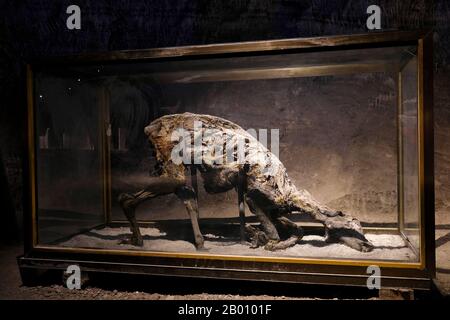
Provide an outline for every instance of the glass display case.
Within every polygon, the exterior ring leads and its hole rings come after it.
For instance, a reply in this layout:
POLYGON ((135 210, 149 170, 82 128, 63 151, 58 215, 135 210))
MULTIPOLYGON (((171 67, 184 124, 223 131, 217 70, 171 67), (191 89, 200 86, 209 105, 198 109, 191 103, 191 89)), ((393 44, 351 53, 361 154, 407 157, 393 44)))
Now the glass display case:
POLYGON ((381 267, 381 286, 429 289, 434 272, 434 219, 432 81, 432 39, 426 32, 406 31, 355 35, 278 40, 112 52, 35 60, 28 67, 28 154, 27 183, 29 192, 25 252, 18 260, 22 275, 41 269, 63 269, 70 264, 79 264, 83 272, 99 271, 292 282, 366 285, 369 265, 381 267))

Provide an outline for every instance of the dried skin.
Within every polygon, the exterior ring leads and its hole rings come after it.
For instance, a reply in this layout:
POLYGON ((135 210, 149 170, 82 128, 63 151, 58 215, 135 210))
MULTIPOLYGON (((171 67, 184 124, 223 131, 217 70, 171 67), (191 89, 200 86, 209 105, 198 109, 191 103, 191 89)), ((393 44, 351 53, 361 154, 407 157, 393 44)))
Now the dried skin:
MULTIPOLYGON (((218 117, 199 114, 185 113, 164 116, 155 120, 145 128, 145 133, 155 148, 157 160, 160 166, 161 177, 175 181, 181 185, 186 183, 186 168, 189 164, 173 162, 172 152, 179 142, 172 134, 181 128, 187 132, 192 140, 202 137, 199 151, 192 142, 192 148, 187 150, 192 159, 195 152, 200 152, 203 156, 200 163, 195 164, 203 178, 205 190, 209 193, 218 193, 227 191, 237 187, 239 171, 246 170, 246 202, 252 213, 256 215, 261 223, 263 231, 247 226, 247 231, 252 241, 252 246, 264 245, 269 250, 280 250, 296 244, 301 238, 303 233, 284 216, 294 211, 307 214, 324 224, 327 242, 341 242, 357 250, 370 251, 372 246, 363 234, 359 221, 350 216, 331 209, 315 200, 308 191, 297 189, 288 176, 286 169, 279 159, 251 135, 238 125, 218 117), (279 232, 289 224, 291 236, 281 240, 279 232), (243 154, 236 146, 243 141, 245 145, 243 154), (201 132, 196 131, 194 125, 196 121, 201 124, 201 132)), ((196 231, 194 226, 195 238, 199 237, 196 231)))

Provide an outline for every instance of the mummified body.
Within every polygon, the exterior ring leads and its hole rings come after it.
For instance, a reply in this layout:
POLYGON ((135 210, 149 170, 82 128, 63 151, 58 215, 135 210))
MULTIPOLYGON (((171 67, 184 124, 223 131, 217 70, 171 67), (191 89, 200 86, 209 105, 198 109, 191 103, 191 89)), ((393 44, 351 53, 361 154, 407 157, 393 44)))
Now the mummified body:
POLYGON ((192 223, 196 247, 203 248, 203 239, 198 222, 198 210, 195 189, 188 185, 186 172, 189 167, 195 167, 201 173, 206 193, 218 193, 237 188, 239 178, 243 171, 246 187, 245 200, 251 212, 256 215, 261 224, 261 230, 248 225, 246 229, 252 239, 254 246, 263 245, 270 250, 282 249, 294 245, 302 238, 302 230, 285 216, 294 211, 309 215, 324 225, 327 242, 342 242, 358 251, 370 251, 373 247, 363 234, 359 221, 341 212, 333 210, 319 203, 305 190, 298 190, 287 175, 286 169, 277 157, 241 127, 227 120, 214 116, 186 113, 164 116, 153 121, 144 131, 155 148, 160 171, 160 177, 150 177, 145 188, 135 193, 124 193, 119 196, 119 201, 131 225, 132 236, 131 241, 134 245, 142 245, 143 242, 135 216, 135 209, 138 204, 153 197, 173 193, 177 195, 185 204, 192 223), (291 233, 286 239, 280 238, 281 233, 291 233), (181 148, 184 157, 179 157, 181 148))

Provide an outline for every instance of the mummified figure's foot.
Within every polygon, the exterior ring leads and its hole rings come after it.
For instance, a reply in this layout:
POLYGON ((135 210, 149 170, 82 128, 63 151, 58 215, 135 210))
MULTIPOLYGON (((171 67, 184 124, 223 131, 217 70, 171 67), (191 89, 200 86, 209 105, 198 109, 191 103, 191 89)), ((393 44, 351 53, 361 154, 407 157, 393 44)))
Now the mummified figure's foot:
POLYGON ((348 237, 342 236, 340 239, 341 242, 354 249, 363 252, 368 252, 373 251, 374 247, 371 243, 366 240, 356 239, 358 238, 352 237, 348 237))
POLYGON ((329 243, 342 243, 356 250, 363 252, 369 252, 373 250, 374 246, 370 242, 365 236, 360 223, 357 219, 341 214, 341 215, 325 220, 325 241, 329 243))
POLYGON ((262 231, 257 228, 252 226, 246 223, 245 227, 246 233, 250 243, 251 243, 251 248, 254 249, 267 244, 269 240, 268 236, 262 231))
POLYGON ((249 225, 246 225, 246 231, 251 243, 251 248, 257 248, 263 246, 265 250, 272 251, 283 250, 293 246, 301 240, 303 236, 303 232, 302 228, 298 226, 294 223, 287 219, 288 218, 283 217, 280 222, 277 226, 280 230, 282 235, 283 235, 281 239, 270 239, 268 235, 263 231, 260 228, 249 225))
POLYGON ((269 251, 273 251, 282 250, 292 247, 299 242, 301 238, 297 236, 292 236, 286 240, 277 241, 271 240, 266 244, 264 248, 269 251))
POLYGON ((136 236, 130 235, 132 236, 128 236, 120 241, 119 243, 121 244, 125 244, 137 246, 142 247, 143 245, 143 240, 142 236, 134 237, 136 236))

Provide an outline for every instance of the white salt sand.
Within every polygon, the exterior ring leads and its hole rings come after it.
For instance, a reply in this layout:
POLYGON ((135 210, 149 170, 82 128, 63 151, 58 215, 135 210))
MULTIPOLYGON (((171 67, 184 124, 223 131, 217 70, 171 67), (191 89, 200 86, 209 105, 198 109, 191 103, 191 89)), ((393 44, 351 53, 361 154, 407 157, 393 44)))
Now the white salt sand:
MULTIPOLYGON (((226 239, 218 234, 206 233, 204 237, 206 250, 199 253, 204 254, 234 255, 276 257, 338 258, 357 259, 370 259, 412 261, 416 259, 414 252, 410 249, 401 236, 393 234, 366 234, 367 239, 376 247, 373 251, 364 254, 339 243, 331 244, 325 242, 323 236, 313 235, 305 235, 301 242, 292 247, 274 252, 266 250, 263 247, 252 249, 249 244, 242 244, 238 241, 226 239)), ((94 229, 84 234, 77 235, 57 245, 67 247, 117 249, 121 249, 186 253, 197 253, 196 248, 190 241, 165 239, 166 234, 155 227, 140 227, 144 240, 143 247, 137 247, 132 245, 119 243, 127 236, 131 235, 128 227, 106 227, 102 229, 94 229)))

